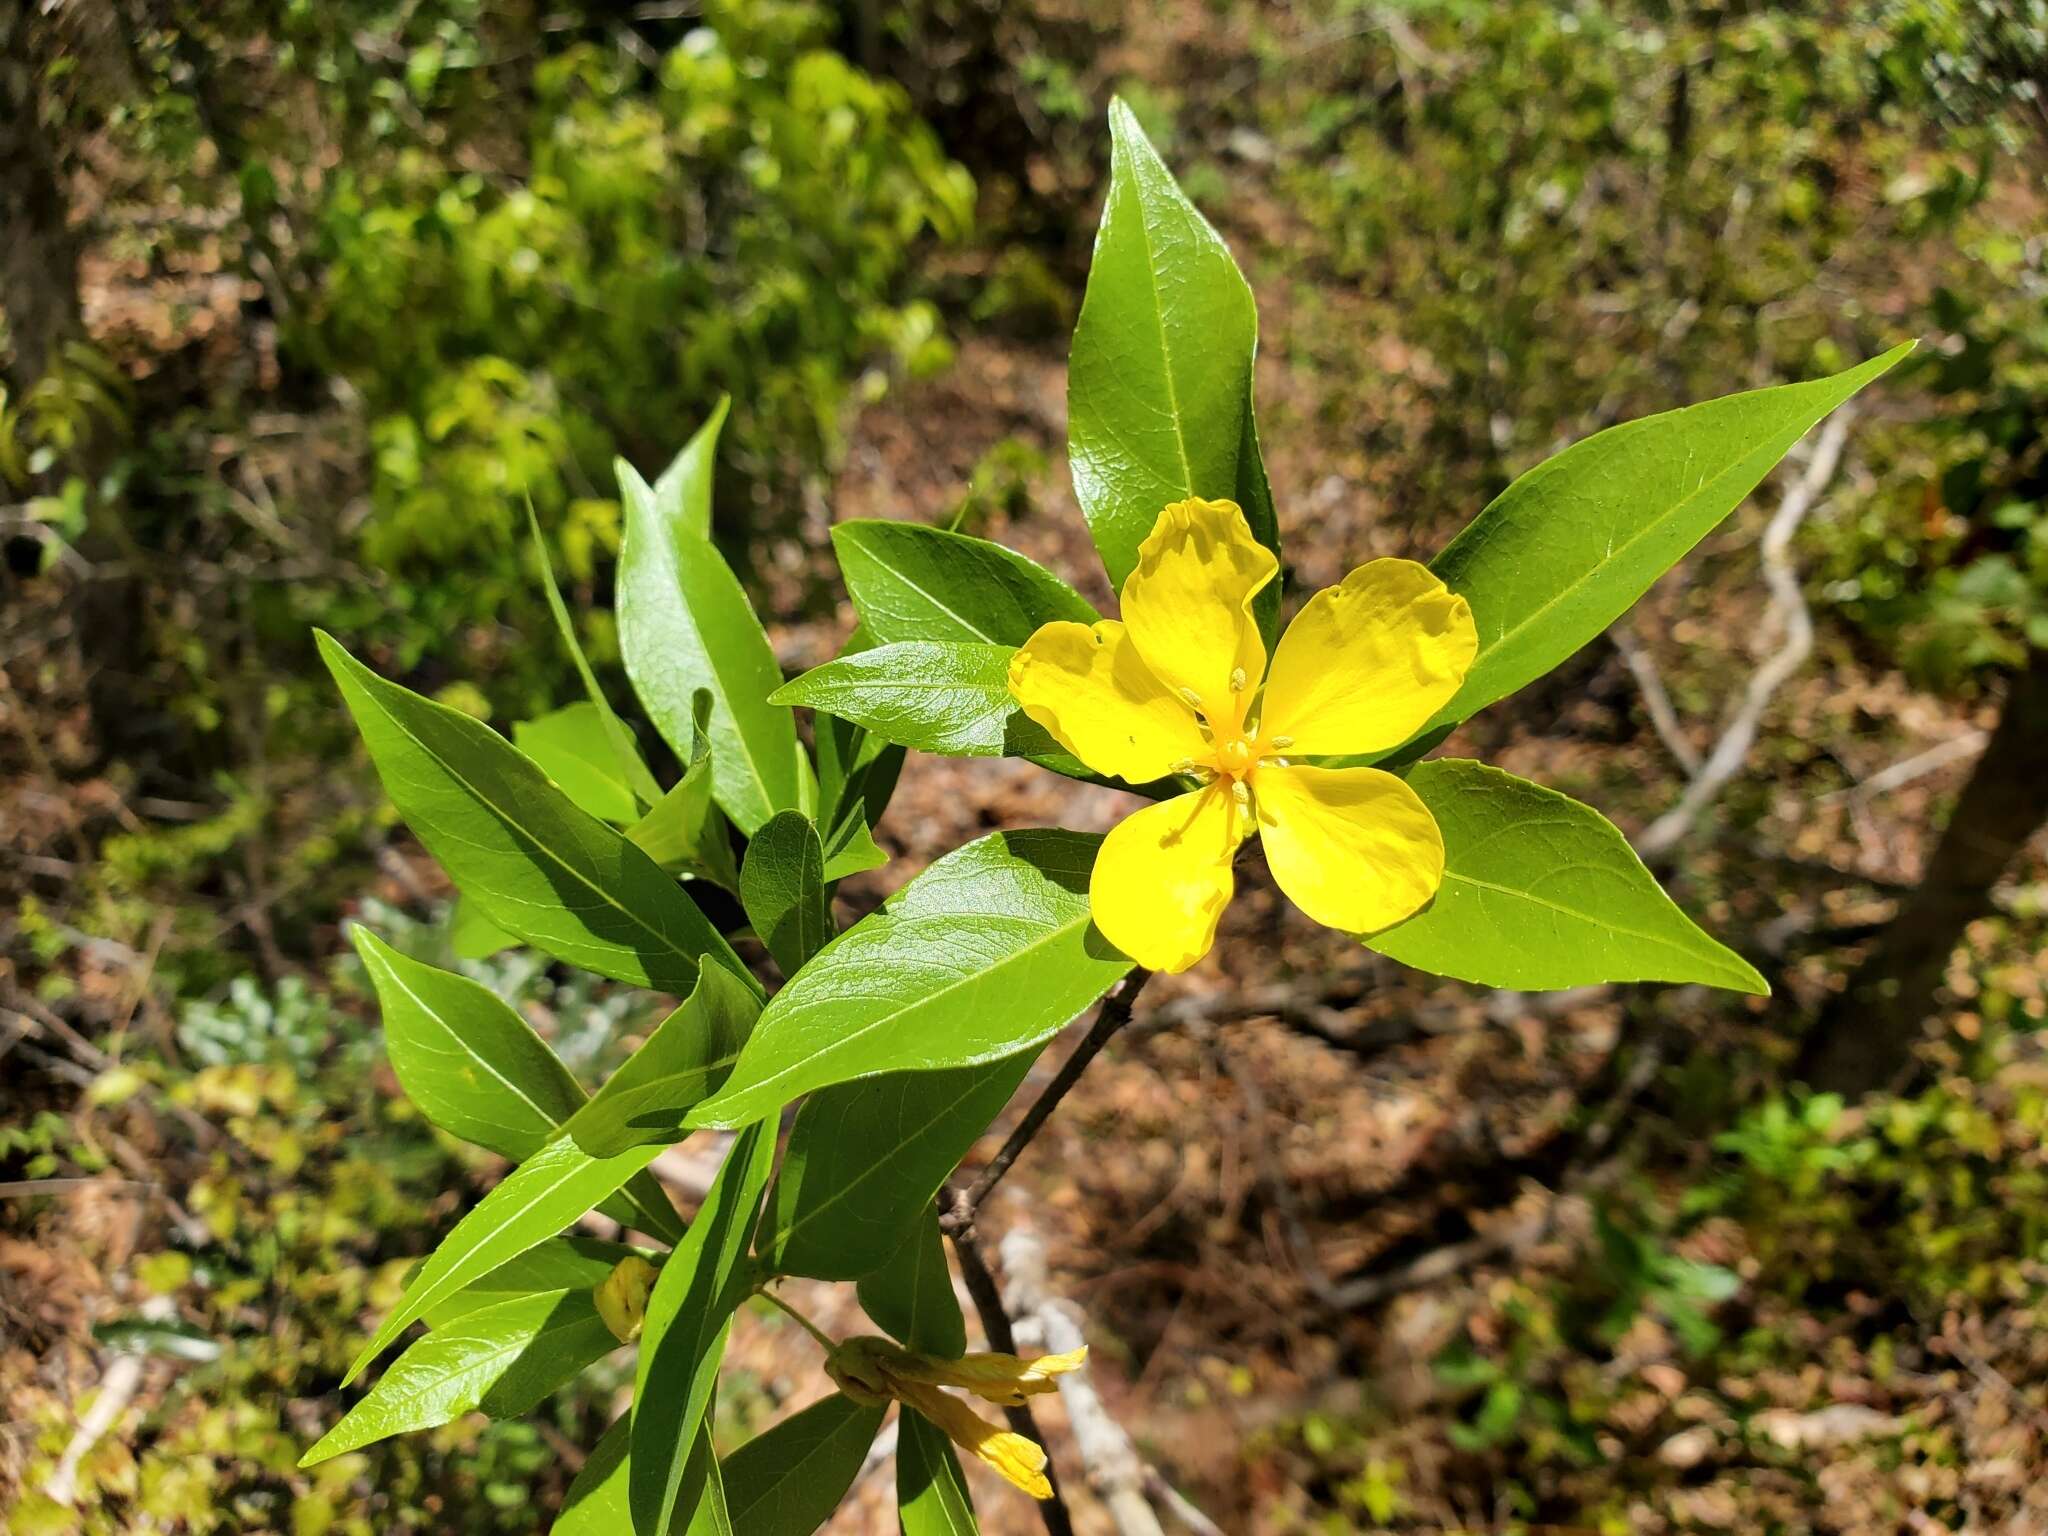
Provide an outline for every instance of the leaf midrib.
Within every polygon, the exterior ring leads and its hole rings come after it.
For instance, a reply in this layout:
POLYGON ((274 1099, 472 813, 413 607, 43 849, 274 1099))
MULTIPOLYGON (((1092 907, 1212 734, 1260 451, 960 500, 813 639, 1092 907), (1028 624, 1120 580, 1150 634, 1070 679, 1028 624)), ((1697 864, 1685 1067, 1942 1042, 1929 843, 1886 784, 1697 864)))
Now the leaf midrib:
MULTIPOLYGON (((419 1009, 428 1018, 471 1059, 498 1081, 542 1120, 543 1128, 539 1134, 543 1141, 564 1122, 552 1115, 486 1058, 470 1047, 466 1039, 449 1024, 383 957, 378 956, 376 963, 394 983, 419 1009)), ((571 1088, 580 1095, 583 1089, 570 1078, 571 1088)))
MULTIPOLYGON (((814 1052, 739 1090, 733 1101, 742 1105, 823 1054, 841 1055, 848 1046, 916 1011, 921 1011, 950 994, 976 984, 1091 922, 1091 914, 1084 912, 1066 922, 1047 929, 1029 943, 1009 952, 1001 962, 964 976, 936 990, 921 993, 915 1000, 837 1037, 825 1051, 814 1052)), ((840 1081, 853 1081, 899 1069, 884 1066, 840 1081)), ((700 1107, 728 1113, 715 1098, 700 1107)), ((955 1066, 971 1066, 979 1063, 963 1061, 955 1066)), ((1104 990, 1116 980, 1113 976, 1105 982, 1104 990)), ((905 917, 897 921, 917 921, 917 917, 905 917)), ((949 916, 954 914, 924 914, 924 916, 949 916)))

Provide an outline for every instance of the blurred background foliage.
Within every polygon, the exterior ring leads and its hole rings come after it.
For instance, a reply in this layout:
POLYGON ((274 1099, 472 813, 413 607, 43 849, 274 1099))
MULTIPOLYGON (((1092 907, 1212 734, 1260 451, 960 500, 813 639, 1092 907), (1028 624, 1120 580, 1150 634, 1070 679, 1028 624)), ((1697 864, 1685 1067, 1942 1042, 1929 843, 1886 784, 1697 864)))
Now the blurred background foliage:
MULTIPOLYGON (((60 1197, 9 1200, 5 1273, 61 1299, 6 1319, 21 1349, 90 1350, 79 1308, 98 1297, 129 1320, 124 1346, 183 1361, 134 1445, 107 1437, 80 1471, 84 1530, 536 1530, 611 1395, 600 1374, 523 1424, 460 1423, 301 1474, 292 1467, 366 1310, 494 1172, 418 1122, 392 1092, 336 920, 371 882, 389 904, 353 908, 403 947, 448 964, 433 883, 406 854, 311 657, 317 623, 390 672, 503 725, 575 696, 521 533, 534 507, 601 671, 617 680, 606 606, 619 526, 613 456, 652 473, 727 394, 715 530, 777 620, 830 618, 823 535, 857 415, 936 377, 971 397, 988 360, 1061 358, 1102 192, 1104 104, 1120 90, 1242 258, 1281 374, 1260 378, 1267 448, 1306 525, 1340 495, 1376 509, 1375 552, 1426 554, 1514 475, 1588 431, 1695 399, 1839 368, 1907 334, 1928 342, 1857 437, 1859 466, 1800 536, 1829 675, 1899 677, 1946 709, 2015 698, 2048 649, 2048 246, 2042 219, 2048 0, 1408 0, 909 1, 653 0, 631 5, 444 0, 0 2, 0 779, 0 1002, 14 1019, 0 1096, 0 1168, 21 1181, 173 1168, 169 1219, 72 1231, 60 1197), (86 1031, 90 1058, 52 1047, 50 1018, 86 1031)), ((1260 1530, 1364 1531, 1420 1518, 1424 1474, 1499 1489, 1499 1517, 1625 1522, 1653 1440, 1694 1422, 1617 1366, 1656 1334, 1703 1375, 1766 1382, 1821 1368, 1887 1381, 1893 1332, 1974 1305, 2024 1333, 2040 1297, 2048 1108, 2009 1046, 2040 1026, 2041 901, 2024 890, 1984 918, 1948 978, 1977 1022, 1909 1093, 1858 1105, 1788 1086, 1781 1040, 1707 1036, 1674 1063, 1575 1270, 1500 1281, 1472 1330, 1434 1357, 1442 1411, 1404 1415, 1364 1383, 1351 1401, 1277 1412, 1245 1451, 1272 1489, 1260 1530)), ((1009 527, 1061 493, 1060 442, 1025 422, 904 511, 1009 527)), ((586 1076, 642 1022, 512 956, 473 971, 527 1008, 586 1076)), ((44 1382, 0 1444, 0 1488, 36 1489, 70 1438, 72 1402, 44 1382)), ((1712 622, 1718 555, 1680 609, 1679 703, 1700 711, 1739 636, 1712 622)), ((1568 721, 1602 660, 1590 651, 1494 732, 1568 721)), ((1979 1454, 1963 1428, 1921 1426, 1899 1454, 1938 1469, 1979 1454)), ((1830 749, 1788 730, 1767 769, 1805 795, 1830 749)), ((78 1527, 32 1493, 6 1517, 23 1534, 78 1527)), ((1706 862, 1681 876, 1718 900, 1744 878, 1706 862)), ((1807 1529, 1764 1494, 1740 1528, 1807 1529)), ((1768 785, 1728 812, 1745 833, 1767 822, 1768 785)), ((1758 1442, 1765 1469, 1797 1468, 1798 1453, 1758 1442)))

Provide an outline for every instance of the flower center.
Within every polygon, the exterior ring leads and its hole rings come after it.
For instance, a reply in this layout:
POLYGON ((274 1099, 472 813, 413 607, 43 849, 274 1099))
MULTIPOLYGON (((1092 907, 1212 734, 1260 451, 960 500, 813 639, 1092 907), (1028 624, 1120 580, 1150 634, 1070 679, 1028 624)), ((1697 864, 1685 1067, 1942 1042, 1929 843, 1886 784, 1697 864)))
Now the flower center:
POLYGON ((1261 753, 1251 740, 1237 733, 1216 744, 1215 759, 1218 770, 1227 777, 1241 781, 1249 775, 1261 753))

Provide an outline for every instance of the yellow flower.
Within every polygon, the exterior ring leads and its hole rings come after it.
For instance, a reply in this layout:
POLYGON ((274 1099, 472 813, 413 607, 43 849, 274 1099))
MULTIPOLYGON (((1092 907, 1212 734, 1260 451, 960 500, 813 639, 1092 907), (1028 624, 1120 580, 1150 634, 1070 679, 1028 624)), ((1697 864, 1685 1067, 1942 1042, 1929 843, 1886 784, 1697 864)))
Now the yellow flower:
POLYGON ((1003 1353, 972 1353, 954 1361, 902 1348, 881 1337, 865 1336, 846 1340, 829 1355, 825 1370, 850 1398, 875 1406, 894 1400, 920 1413, 964 1449, 982 1460, 1013 1484, 1039 1500, 1052 1497, 1044 1450, 1031 1440, 991 1424, 942 1388, 959 1387, 993 1404, 1016 1407, 1029 1396, 1056 1390, 1055 1376, 1078 1368, 1085 1361, 1086 1347, 1028 1361, 1003 1353))
POLYGON ((1402 744, 1455 694, 1477 650, 1470 607, 1418 562, 1378 558, 1308 600, 1269 658, 1252 616, 1253 597, 1277 574, 1276 558, 1254 539, 1240 507, 1228 501, 1189 500, 1164 508, 1121 591, 1122 621, 1046 623, 1016 652, 1008 687, 1024 712, 1089 768, 1136 784, 1191 773, 1201 787, 1140 810, 1113 828, 1096 856, 1090 892, 1094 921, 1112 943, 1149 969, 1181 972, 1207 953, 1234 886, 1232 864, 1241 840, 1257 830, 1277 884, 1310 918, 1346 932, 1370 933, 1406 918, 1431 900, 1443 876, 1443 844, 1429 809, 1401 779, 1375 768, 1325 768, 1299 759, 1382 751, 1402 744))

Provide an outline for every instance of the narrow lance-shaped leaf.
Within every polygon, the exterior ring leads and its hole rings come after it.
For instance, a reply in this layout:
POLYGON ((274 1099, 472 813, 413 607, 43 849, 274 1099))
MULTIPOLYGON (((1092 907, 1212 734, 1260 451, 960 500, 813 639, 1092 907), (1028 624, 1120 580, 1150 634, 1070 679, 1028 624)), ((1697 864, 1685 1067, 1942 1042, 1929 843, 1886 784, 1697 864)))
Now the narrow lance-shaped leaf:
POLYGON ((369 1394, 300 1459, 306 1468, 388 1436, 436 1427, 478 1408, 495 1419, 521 1416, 619 1344, 596 1310, 589 1289, 546 1292, 511 1298, 466 1312, 416 1341, 388 1368, 369 1394))
MULTIPOLYGON (((1191 497, 1237 500, 1260 541, 1278 552, 1277 532, 1251 417, 1257 326, 1254 297, 1219 235, 1176 185, 1127 106, 1120 99, 1110 106, 1111 180, 1072 346, 1069 381, 1069 453, 1075 489, 1113 584, 1121 586, 1163 506, 1191 497)), ((1270 633, 1278 612, 1278 583, 1272 583, 1257 605, 1262 629, 1270 633)))
POLYGON ((746 1258, 774 1151, 773 1121, 764 1118, 738 1134, 689 1232, 668 1259, 646 1308, 637 1373, 629 1473, 629 1497, 633 1529, 640 1536, 667 1536, 672 1518, 692 1512, 685 1502, 687 1454, 706 1415, 732 1315, 747 1291, 746 1258))
MULTIPOLYGON (((624 784, 638 811, 655 804, 660 790, 633 740, 631 732, 613 710, 583 650, 573 620, 558 588, 551 560, 530 500, 527 507, 530 536, 541 570, 545 594, 560 635, 583 684, 598 727, 614 765, 615 776, 624 784)), ((632 813, 615 819, 623 821, 634 819, 632 813)))
POLYGON ((798 1114, 763 1224, 760 1252, 778 1272, 832 1279, 853 1279, 887 1262, 932 1201, 941 1184, 1009 1100, 1040 1051, 1037 1047, 980 1067, 892 1074, 823 1089, 807 1097, 798 1114))
POLYGON ((713 797, 708 723, 711 703, 709 691, 699 689, 693 699, 693 735, 681 777, 625 834, 667 873, 691 875, 737 893, 738 871, 727 821, 713 797))
POLYGON ((593 1159, 565 1138, 548 1142, 496 1186, 456 1226, 418 1271, 398 1302, 350 1366, 342 1384, 348 1384, 409 1325, 448 1298, 571 1224, 652 1162, 661 1149, 659 1145, 639 1147, 610 1159, 593 1159))
MULTIPOLYGON (((507 1003, 479 983, 409 958, 387 945, 364 925, 354 924, 349 931, 380 1001, 387 1053, 406 1096, 432 1124, 508 1158, 524 1161, 584 1106, 586 1094, 559 1059, 507 1003)), ((684 1230, 670 1201, 651 1175, 636 1174, 607 1205, 609 1215, 673 1243, 684 1230)))
POLYGON ((1021 645, 1043 623, 1063 620, 1091 624, 1100 617, 1089 603, 1063 581, 1028 558, 992 542, 922 524, 858 520, 837 524, 831 532, 844 583, 865 631, 874 643, 929 641, 1021 645))
POLYGON ((772 648, 736 577, 707 535, 691 525, 684 509, 658 507, 652 495, 632 488, 637 476, 621 461, 618 474, 624 487, 625 529, 617 580, 617 620, 625 666, 650 719, 679 756, 687 760, 694 736, 693 695, 700 689, 710 692, 711 771, 718 804, 749 835, 780 809, 811 810, 814 788, 789 709, 768 701, 783 679, 772 648))
MULTIPOLYGON (((534 719, 513 724, 513 744, 528 757, 581 809, 616 826, 638 821, 642 807, 631 782, 624 776, 619 759, 606 739, 600 714, 588 701, 579 701, 534 719)), ((655 798, 659 793, 649 780, 649 787, 655 798)))
MULTIPOLYGON (((561 1513, 551 1529, 551 1536, 625 1536, 632 1530, 629 1503, 631 1413, 613 1422, 569 1487, 561 1513)), ((708 1422, 699 1431, 683 1476, 686 1490, 701 1489, 694 1515, 680 1536, 733 1536, 720 1473, 708 1422)))
POLYGON ((954 1289, 938 1225, 936 1208, 929 1204, 895 1254, 881 1267, 859 1278, 856 1291, 863 1309, 878 1326, 909 1348, 948 1359, 957 1359, 967 1350, 965 1323, 954 1289))
POLYGON ((946 1435, 913 1409, 901 1412, 897 1457, 898 1507, 902 1536, 979 1536, 971 1498, 956 1454, 946 1435))
POLYGON ((761 1001, 751 989, 720 966, 702 967, 696 991, 657 1027, 650 1037, 567 1122, 562 1132, 593 1156, 610 1156, 647 1143, 671 1144, 683 1135, 682 1123, 691 1108, 717 1090, 732 1068, 761 1011, 761 1001))
POLYGON ((573 1234, 546 1240, 500 1266, 467 1287, 427 1310, 422 1317, 435 1330, 471 1312, 518 1298, 547 1292, 573 1290, 594 1291, 626 1257, 638 1257, 656 1262, 660 1256, 632 1245, 573 1234))
POLYGON ((699 958, 710 953, 743 970, 727 944, 691 900, 632 843, 569 801, 532 762, 482 723, 380 678, 321 632, 317 641, 368 746, 387 790, 417 836, 497 925, 534 946, 600 974, 681 994, 693 985, 699 958))
POLYGON ((809 1536, 829 1519, 850 1488, 880 1427, 886 1409, 857 1403, 838 1393, 779 1423, 727 1456, 721 1465, 734 1536, 809 1536))
POLYGON ((835 939, 771 1000, 723 1090, 691 1114, 692 1125, 744 1124, 815 1088, 889 1072, 942 1070, 994 1061, 1042 1043, 1125 974, 1132 963, 1095 932, 1089 915, 1088 880, 1099 838, 1071 832, 1042 830, 991 834, 938 860, 887 904, 835 939))
POLYGON ((1484 509, 1431 563, 1436 574, 1471 603, 1481 648, 1458 693, 1423 729, 1461 720, 1554 668, 1602 632, 1741 502, 1806 431, 1909 353, 1908 343, 1830 378, 1743 393, 1622 424, 1579 442, 1521 476, 1484 509))
POLYGON ((792 976, 823 946, 831 932, 825 887, 823 847, 815 827, 801 812, 782 812, 765 824, 749 843, 741 874, 741 897, 751 925, 786 976, 792 976))
POLYGON ((1621 833, 1595 811, 1567 797, 1483 764, 1444 758, 1418 763, 1404 775, 1435 816, 1445 842, 1446 868, 1439 894, 1421 913, 1365 939, 1369 947, 1416 968, 1485 985, 1523 990, 1552 990, 1606 982, 1649 981, 1701 984, 1766 995, 1769 986, 1751 965, 1701 931, 1663 892, 1621 833))

